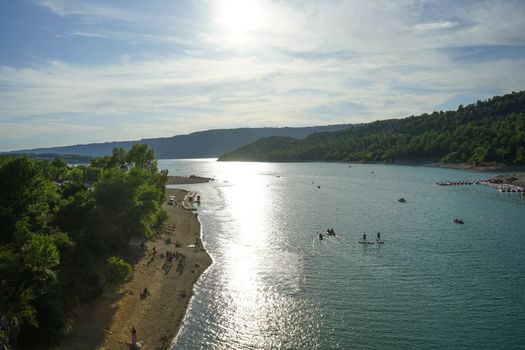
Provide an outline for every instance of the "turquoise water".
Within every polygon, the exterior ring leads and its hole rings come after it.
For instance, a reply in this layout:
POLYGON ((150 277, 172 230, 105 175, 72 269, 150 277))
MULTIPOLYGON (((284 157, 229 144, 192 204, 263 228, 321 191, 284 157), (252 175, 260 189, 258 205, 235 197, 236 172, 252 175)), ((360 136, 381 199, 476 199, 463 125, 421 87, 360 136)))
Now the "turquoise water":
POLYGON ((484 179, 490 175, 447 169, 386 165, 354 165, 326 163, 221 163, 210 160, 161 160, 160 165, 176 175, 196 174, 215 177, 216 181, 208 184, 179 186, 201 192, 203 200, 198 212, 203 225, 204 243, 215 262, 197 283, 191 306, 175 345, 175 349, 525 349, 525 196, 502 193, 481 185, 450 187, 436 186, 436 181, 484 179), (372 239, 379 230, 385 245, 362 245, 357 243, 364 232, 372 239), (338 234, 335 238, 319 241, 316 232, 324 230, 332 226, 338 234), (463 218, 465 225, 456 225, 451 221, 457 217, 463 218), (406 198, 407 203, 398 203, 400 197, 406 198))

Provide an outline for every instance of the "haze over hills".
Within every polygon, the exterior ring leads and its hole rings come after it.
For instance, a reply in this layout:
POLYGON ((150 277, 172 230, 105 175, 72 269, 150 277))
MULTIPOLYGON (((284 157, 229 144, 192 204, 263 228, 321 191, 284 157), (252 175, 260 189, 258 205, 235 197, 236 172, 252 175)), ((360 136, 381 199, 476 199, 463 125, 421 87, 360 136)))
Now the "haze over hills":
POLYGON ((271 137, 258 140, 228 154, 223 155, 219 160, 276 161, 319 161, 428 162, 462 163, 467 162, 474 165, 490 162, 520 165, 525 164, 525 91, 495 97, 466 106, 460 105, 456 111, 442 111, 399 119, 384 120, 358 125, 351 129, 313 134, 301 140, 290 137, 271 137))
POLYGON ((104 156, 111 155, 114 148, 122 148, 128 151, 135 143, 144 143, 154 150, 158 159, 189 158, 214 158, 243 146, 260 138, 275 136, 291 137, 300 139, 317 132, 335 131, 342 130, 352 127, 352 124, 340 124, 338 125, 303 127, 259 128, 219 129, 196 132, 184 135, 177 135, 172 137, 144 139, 136 141, 125 141, 87 144, 57 147, 30 149, 14 151, 8 153, 26 153, 37 154, 48 153, 64 155, 69 154, 84 156, 104 156))

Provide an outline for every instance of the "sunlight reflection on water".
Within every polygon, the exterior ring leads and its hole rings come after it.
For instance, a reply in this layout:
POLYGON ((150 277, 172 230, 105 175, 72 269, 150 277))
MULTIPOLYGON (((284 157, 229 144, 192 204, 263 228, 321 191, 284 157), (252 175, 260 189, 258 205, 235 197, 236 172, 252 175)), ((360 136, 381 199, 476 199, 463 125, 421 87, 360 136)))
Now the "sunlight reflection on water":
MULTIPOLYGON (((290 326, 296 322, 295 316, 305 317, 306 313, 300 310, 301 302, 285 293, 300 291, 299 284, 302 268, 299 255, 281 250, 278 244, 278 235, 282 235, 281 229, 275 225, 275 193, 270 187, 269 183, 278 179, 276 175, 272 175, 273 168, 271 164, 257 164, 252 165, 240 164, 232 164, 227 175, 230 185, 222 188, 225 200, 229 205, 226 215, 230 217, 231 228, 233 232, 233 240, 221 248, 221 268, 225 270, 221 283, 224 287, 224 294, 220 297, 228 300, 224 313, 229 315, 224 327, 223 339, 228 339, 220 348, 228 348, 234 344, 239 348, 279 348, 288 342, 292 344, 305 343, 311 344, 312 337, 306 335, 308 328, 302 329, 290 326), (290 337, 299 338, 293 341, 287 341, 290 337), (254 172, 262 175, 254 176, 254 172)), ((311 306, 307 308, 303 301, 303 308, 314 310, 311 306)))
POLYGON ((525 340, 525 332, 515 325, 523 324, 525 278, 521 267, 525 265, 523 225, 525 202, 522 198, 506 196, 485 187, 441 188, 434 183, 445 179, 458 180, 481 178, 487 175, 442 169, 372 165, 316 164, 223 163, 206 161, 164 161, 181 175, 197 174, 217 178, 210 184, 183 186, 204 194, 199 216, 203 224, 205 245, 215 262, 200 279, 175 349, 372 349, 515 348, 525 340), (386 243, 383 247, 358 245, 356 240, 364 232, 372 235, 381 230, 386 243), (319 242, 315 232, 332 225, 338 233, 337 237, 319 242), (460 227, 451 223, 451 219, 460 214, 467 224, 460 227), (407 203, 401 204, 396 200, 401 197, 407 198, 407 203))

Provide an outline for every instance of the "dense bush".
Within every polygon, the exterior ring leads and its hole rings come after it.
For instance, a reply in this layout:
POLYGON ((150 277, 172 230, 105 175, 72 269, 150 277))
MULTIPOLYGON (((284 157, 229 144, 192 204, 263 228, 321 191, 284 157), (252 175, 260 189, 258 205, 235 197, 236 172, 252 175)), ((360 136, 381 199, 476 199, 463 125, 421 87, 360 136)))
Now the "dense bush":
POLYGON ((129 152, 115 149, 113 156, 93 160, 90 166, 70 167, 63 161, 57 159, 51 162, 31 160, 27 158, 0 158, 0 348, 16 344, 19 339, 27 344, 46 344, 60 337, 66 324, 68 310, 78 301, 91 299, 101 293, 104 283, 100 276, 100 262, 107 262, 111 278, 118 281, 124 279, 131 269, 130 265, 112 255, 121 254, 128 246, 131 236, 149 237, 154 227, 166 216, 160 207, 165 195, 166 171, 159 171, 152 151, 145 145, 136 144, 129 152))
POLYGON ((125 280, 130 274, 132 270, 131 264, 126 263, 123 259, 118 257, 113 256, 108 258, 107 262, 108 268, 108 280, 111 282, 121 282, 125 280))

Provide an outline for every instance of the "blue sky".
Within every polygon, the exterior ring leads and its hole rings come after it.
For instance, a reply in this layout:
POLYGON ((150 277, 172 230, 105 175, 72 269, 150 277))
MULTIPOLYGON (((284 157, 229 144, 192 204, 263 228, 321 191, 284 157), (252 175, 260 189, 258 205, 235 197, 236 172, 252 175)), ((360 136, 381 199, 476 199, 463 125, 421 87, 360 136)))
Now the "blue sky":
POLYGON ((366 122, 388 118, 398 118, 436 110, 456 109, 457 105, 525 89, 525 1, 315 1, 231 0, 157 1, 129 0, 0 0, 0 151, 51 146, 168 136, 215 128, 270 126, 301 126, 366 122))

